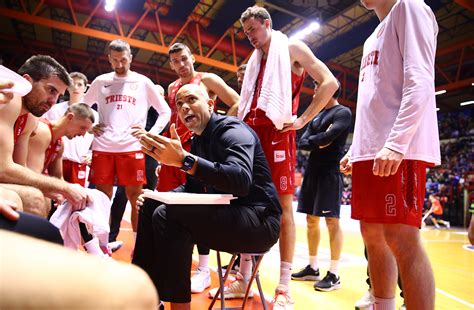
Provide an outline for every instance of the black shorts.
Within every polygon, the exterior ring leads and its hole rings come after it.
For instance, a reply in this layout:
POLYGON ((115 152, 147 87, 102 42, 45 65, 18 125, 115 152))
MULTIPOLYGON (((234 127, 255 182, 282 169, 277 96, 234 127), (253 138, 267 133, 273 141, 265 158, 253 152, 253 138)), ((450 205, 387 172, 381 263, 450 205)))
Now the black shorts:
POLYGON ((305 173, 298 201, 298 205, 297 212, 304 213, 311 215, 322 217, 330 217, 339 218, 343 185, 343 179, 338 165, 320 165, 318 166, 308 167, 305 173))

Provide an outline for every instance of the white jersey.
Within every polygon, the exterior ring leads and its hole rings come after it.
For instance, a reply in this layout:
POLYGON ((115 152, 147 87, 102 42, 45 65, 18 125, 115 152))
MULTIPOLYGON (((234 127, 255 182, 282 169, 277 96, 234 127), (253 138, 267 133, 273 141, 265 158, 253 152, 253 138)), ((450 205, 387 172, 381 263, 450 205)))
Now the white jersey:
POLYGON ((418 160, 440 165, 440 152, 436 109, 434 79, 434 66, 438 28, 434 14, 422 0, 399 0, 367 40, 364 45, 360 70, 355 129, 350 154, 351 162, 361 161, 374 159, 377 152, 386 147, 404 155, 404 159, 418 160))
MULTIPOLYGON (((72 139, 68 139, 67 137, 62 137, 64 148, 62 158, 74 162, 79 163, 83 163, 85 158, 88 154, 92 143, 94 138, 94 134, 87 133, 83 136, 78 136, 72 139)), ((42 116, 52 122, 55 121, 63 116, 69 106, 69 102, 65 101, 54 105, 50 110, 42 116)), ((95 121, 97 123, 99 117, 97 112, 93 110, 95 121)))
POLYGON ((158 92, 151 80, 143 75, 130 71, 127 77, 118 77, 112 72, 98 76, 92 83, 84 98, 84 102, 90 105, 97 103, 100 123, 105 124, 105 131, 101 136, 94 139, 92 149, 96 151, 118 153, 136 151, 140 150, 141 146, 137 138, 132 136, 132 126, 139 125, 145 129, 148 109, 153 106, 159 115, 157 121, 150 131, 156 134, 160 133, 164 127, 168 124, 171 114, 170 108, 164 99, 158 92))

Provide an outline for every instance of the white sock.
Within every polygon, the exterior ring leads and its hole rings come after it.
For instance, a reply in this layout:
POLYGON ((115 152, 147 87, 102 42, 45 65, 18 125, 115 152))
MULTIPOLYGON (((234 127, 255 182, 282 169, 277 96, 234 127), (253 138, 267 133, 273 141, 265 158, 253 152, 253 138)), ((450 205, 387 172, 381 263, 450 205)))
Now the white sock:
POLYGON ((374 310, 395 310, 396 300, 395 298, 391 298, 387 299, 375 297, 375 299, 374 310))
POLYGON ((100 248, 98 238, 94 238, 88 242, 84 244, 84 246, 89 254, 97 256, 104 256, 104 254, 100 248))
POLYGON ((209 255, 199 255, 198 269, 201 271, 208 272, 210 272, 208 265, 209 263, 209 255))
POLYGON ((330 262, 330 266, 329 271, 337 276, 338 276, 338 270, 339 264, 339 260, 331 260, 330 262))
POLYGON ((250 279, 252 274, 252 259, 250 255, 245 254, 241 254, 240 263, 240 267, 239 271, 243 277, 246 282, 249 282, 250 279))
POLYGON ((309 256, 309 261, 310 265, 313 270, 318 270, 318 265, 317 256, 309 256))
POLYGON ((280 265, 280 279, 279 283, 288 287, 291 277, 292 267, 292 263, 282 261, 280 265))

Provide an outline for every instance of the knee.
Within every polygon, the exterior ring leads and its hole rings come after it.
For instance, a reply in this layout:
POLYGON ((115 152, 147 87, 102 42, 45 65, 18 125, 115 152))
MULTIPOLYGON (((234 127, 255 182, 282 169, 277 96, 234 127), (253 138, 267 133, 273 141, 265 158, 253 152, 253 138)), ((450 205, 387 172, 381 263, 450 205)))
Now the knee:
POLYGON ((326 218, 326 224, 330 232, 335 232, 339 230, 340 229, 339 220, 338 218, 326 218))
POLYGON ((45 198, 41 191, 35 188, 29 187, 31 188, 25 188, 21 198, 22 199, 24 212, 30 213, 41 217, 45 217, 46 211, 46 207, 45 198))
POLYGON ((371 248, 373 246, 379 246, 380 242, 384 242, 383 237, 383 230, 379 228, 380 224, 361 223, 361 233, 365 244, 367 248, 371 248))
POLYGON ((406 256, 412 256, 415 252, 417 247, 421 245, 418 229, 407 225, 398 224, 396 225, 387 225, 384 230, 384 237, 387 244, 397 259, 402 258, 406 256))
POLYGON ((307 215, 307 229, 310 230, 314 230, 319 228, 319 217, 314 216, 310 215, 307 215))
POLYGON ((23 205, 22 201, 20 197, 16 192, 0 187, 0 198, 2 198, 12 203, 16 206, 16 210, 19 211, 23 211, 23 205))
POLYGON ((165 205, 161 205, 154 210, 152 216, 152 223, 153 227, 155 227, 160 230, 162 230, 165 228, 166 218, 167 220, 166 213, 166 207, 165 205))
POLYGON ((284 210, 281 216, 281 226, 283 227, 294 226, 294 220, 293 213, 291 212, 286 212, 284 210))

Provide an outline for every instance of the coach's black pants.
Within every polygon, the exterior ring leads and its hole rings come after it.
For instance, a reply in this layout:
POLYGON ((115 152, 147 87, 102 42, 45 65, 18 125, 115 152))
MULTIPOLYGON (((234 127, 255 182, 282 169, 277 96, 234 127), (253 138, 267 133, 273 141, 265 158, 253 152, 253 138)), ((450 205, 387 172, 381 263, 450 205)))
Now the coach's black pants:
POLYGON ((269 214, 264 207, 237 206, 223 205, 164 205, 148 198, 140 210, 137 239, 134 252, 133 263, 141 267, 149 274, 157 289, 161 300, 166 301, 183 303, 191 301, 190 282, 190 275, 193 245, 197 243, 212 249, 226 252, 257 253, 268 251, 278 240, 280 228, 280 214, 269 214))

